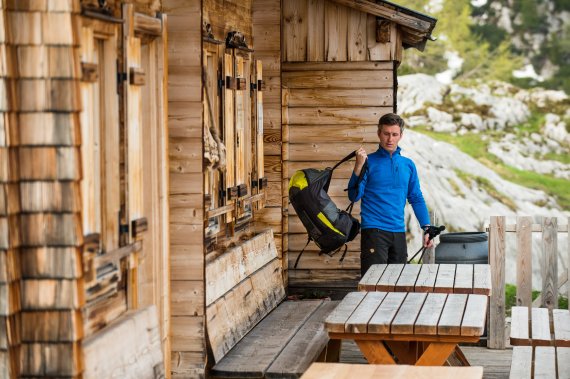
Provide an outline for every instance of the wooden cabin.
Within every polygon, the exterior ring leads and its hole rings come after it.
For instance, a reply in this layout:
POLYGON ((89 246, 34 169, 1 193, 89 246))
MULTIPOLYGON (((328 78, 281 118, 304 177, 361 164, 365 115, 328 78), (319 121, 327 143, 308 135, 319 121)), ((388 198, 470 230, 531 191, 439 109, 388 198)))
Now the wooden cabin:
MULTIPOLYGON (((386 1, 358 0, 0 0, 0 325, 0 377, 199 378, 285 297, 285 289, 294 292, 355 288, 359 275, 358 240, 351 243, 345 260, 319 255, 315 245, 309 245, 295 270, 291 268, 307 239, 304 229, 288 202, 288 180, 298 168, 330 166, 361 144, 374 150, 378 117, 396 110, 397 70, 404 48, 423 49, 437 20, 386 1)), ((330 192, 338 206, 347 205, 344 189, 352 168, 349 162, 336 171, 330 192)))

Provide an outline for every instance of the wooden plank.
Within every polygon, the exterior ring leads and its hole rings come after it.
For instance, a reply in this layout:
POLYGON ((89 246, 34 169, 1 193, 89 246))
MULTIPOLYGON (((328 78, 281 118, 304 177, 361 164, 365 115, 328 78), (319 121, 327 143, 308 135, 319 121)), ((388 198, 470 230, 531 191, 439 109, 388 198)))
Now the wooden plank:
POLYGON ((402 25, 409 27, 420 32, 426 33, 430 30, 431 26, 430 22, 418 18, 412 15, 382 4, 378 4, 368 0, 360 0, 356 1, 350 0, 331 0, 331 1, 351 8, 357 10, 390 20, 402 25))
POLYGON ((319 307, 307 320, 273 362, 267 370, 265 374, 266 378, 281 378, 286 374, 294 374, 298 377, 302 375, 308 368, 319 356, 325 347, 329 339, 324 326, 323 320, 332 312, 339 302, 335 301, 324 301, 319 307))
POLYGON ((384 264, 379 264, 377 265, 372 265, 365 274, 360 281, 358 285, 358 291, 376 291, 376 286, 378 282, 384 271, 388 265, 384 264))
POLYGON ((325 321, 325 326, 328 332, 338 332, 343 333, 345 330, 345 323, 350 317, 354 311, 362 301, 367 294, 363 292, 351 292, 346 295, 339 305, 329 314, 325 321))
MULTIPOLYGON (((264 142, 263 138, 264 132, 263 102, 263 92, 258 87, 256 98, 256 128, 255 126, 256 133, 255 137, 256 141, 255 149, 256 169, 257 179, 263 178, 265 175, 264 146, 263 147, 264 142)), ((256 78, 258 82, 263 79, 263 62, 260 60, 256 60, 256 78)))
MULTIPOLYGON (((298 269, 321 270, 330 270, 343 269, 360 270, 360 252, 357 244, 349 245, 349 248, 342 262, 340 262, 340 255, 336 254, 331 257, 325 254, 319 254, 319 250, 305 250, 297 266, 298 269)), ((300 250, 292 250, 289 241, 289 249, 287 253, 288 257, 288 267, 292 268, 294 266, 300 250)))
POLYGON ((521 307, 517 306, 511 307, 511 320, 510 337, 510 341, 511 345, 530 345, 529 320, 529 308, 525 306, 521 307))
MULTIPOLYGON (((505 252, 505 223, 506 218, 503 216, 492 216, 489 233, 489 261, 491 268, 492 288, 501 289, 505 287, 505 261, 506 257, 505 252)), ((492 293, 490 301, 490 313, 488 333, 489 334, 488 343, 488 347, 494 349, 505 349, 505 295, 503 290, 497 290, 492 293)))
POLYGON ((212 260, 208 259, 206 262, 206 305, 209 305, 253 273, 277 257, 277 253, 272 230, 267 230, 246 241, 242 244, 236 247, 229 249, 221 255, 212 260))
MULTIPOLYGON (((366 107, 354 108, 332 107, 327 107, 303 108, 289 108, 287 112, 288 114, 288 124, 309 125, 317 125, 321 123, 328 124, 340 124, 357 123, 372 124, 378 121, 379 118, 390 111, 391 107, 366 107)), ((308 147, 305 143, 294 146, 295 150, 308 147)), ((319 158, 324 160, 324 157, 319 158)))
POLYGON ((570 347, 570 312, 567 310, 563 310, 556 309, 552 310, 554 335, 555 346, 566 347, 570 347))
POLYGON ((530 379, 531 377, 532 362, 533 348, 529 346, 514 346, 513 349, 509 378, 514 379, 530 379))
POLYGON ((347 37, 348 27, 348 9, 333 3, 327 1, 325 4, 325 61, 347 61, 347 37))
POLYGON ((433 288, 435 284, 439 267, 439 264, 421 264, 421 270, 418 276, 415 287, 415 292, 433 292, 433 288))
POLYGON ((421 269, 421 265, 411 264, 405 264, 400 276, 395 284, 394 291, 413 292, 419 274, 421 269))
POLYGON ((315 61, 320 62, 324 61, 325 37, 325 15, 324 11, 325 7, 325 0, 308 0, 308 15, 307 50, 307 61, 315 61))
POLYGON ((545 308, 531 308, 531 338, 533 346, 550 346, 551 344, 550 322, 549 317, 549 310, 545 308))
POLYGON ((300 74, 301 72, 312 71, 320 72, 325 71, 325 72, 334 71, 350 71, 354 72, 363 71, 387 71, 385 72, 393 71, 393 62, 374 62, 370 61, 354 62, 328 62, 316 61, 314 62, 284 62, 282 65, 282 73, 291 72, 300 74))
POLYGON ((563 347, 560 347, 556 348, 557 363, 558 375, 559 373, 559 378, 563 377, 564 372, 565 373, 569 373, 570 371, 570 348, 563 347))
POLYGON ((365 61, 368 55, 366 46, 367 42, 367 14, 351 8, 348 12, 348 39, 347 44, 348 48, 347 61, 365 61))
POLYGON ((85 364, 84 378, 97 378, 110 377, 117 375, 123 378, 139 378, 152 373, 157 376, 164 375, 164 365, 161 350, 161 342, 157 312, 154 306, 128 312, 119 320, 103 331, 83 341, 83 348, 85 364))
POLYGON ((395 285, 399 278, 402 271, 403 271, 405 264, 391 264, 386 267, 383 273, 378 282, 376 288, 377 291, 391 291, 394 289, 395 285))
POLYGON ((82 282, 76 280, 54 279, 27 279, 21 281, 21 287, 22 291, 21 298, 22 310, 62 310, 77 309, 85 304, 85 294, 82 282))
POLYGON ((479 379, 483 377, 483 367, 439 367, 419 366, 379 364, 371 364, 327 363, 322 363, 318 362, 311 365, 302 378, 305 379, 318 379, 322 378, 339 379, 357 378, 364 379, 414 378, 440 378, 451 379, 455 378, 474 379, 479 379))
POLYGON ((453 291, 455 293, 461 293, 468 294, 473 293, 473 287, 474 283, 473 279, 474 275, 474 269, 473 265, 469 264, 459 264, 456 266, 455 281, 453 291))
POLYGON ((0 284, 0 316, 8 316, 12 315, 16 313, 20 310, 21 306, 21 300, 20 287, 18 281, 5 284, 0 284))
POLYGON ((557 218, 552 218, 544 217, 542 220, 543 233, 542 234, 542 249, 543 249, 541 270, 542 280, 542 302, 541 306, 550 308, 548 309, 558 308, 558 285, 557 281, 558 277, 558 260, 557 253, 558 249, 557 236, 557 218))
POLYGON ((456 267, 458 265, 452 264, 440 264, 439 267, 436 281, 434 285, 434 292, 439 293, 453 293, 454 284, 456 267))
POLYGON ((345 332, 350 333, 366 333, 367 331, 368 322, 382 302, 386 294, 383 292, 369 292, 367 294, 347 320, 345 326, 345 332))
POLYGON ((467 295, 463 294, 449 294, 438 324, 438 328, 437 335, 461 335, 461 321, 462 321, 467 301, 467 295))
POLYGON ((84 333, 85 337, 91 336, 111 323, 124 313, 127 311, 126 291, 120 291, 108 296, 101 298, 87 304, 82 311, 83 315, 84 333))
POLYGON ((65 311, 49 311, 21 312, 21 338, 23 342, 47 341, 56 342, 72 342, 77 341, 83 338, 83 320, 80 310, 67 310, 65 311))
MULTIPOLYGON (((339 143, 324 143, 302 144, 293 144, 289 146, 289 160, 309 162, 324 160, 339 160, 353 151, 354 151, 354 145, 339 143)), ((363 144, 363 147, 370 151, 372 151, 374 144, 363 144)), ((334 190, 334 188, 330 188, 330 190, 334 190)), ((330 193, 334 195, 334 191, 330 193)))
POLYGON ((212 368, 212 374, 216 376, 239 375, 243 377, 262 377, 275 358, 303 325, 311 315, 321 305, 322 300, 317 301, 284 302, 259 323, 238 345, 212 368))
POLYGON ((556 378, 556 359, 555 354, 556 352, 554 347, 547 347, 539 346, 535 348, 534 361, 534 378, 556 378))
POLYGON ((20 252, 13 249, 6 250, 0 250, 0 283, 4 284, 7 283, 19 280, 21 276, 20 261, 20 252))
POLYGON ((517 281, 516 286, 516 305, 531 307, 532 305, 532 232, 531 227, 533 218, 525 216, 519 216, 517 219, 516 229, 517 247, 517 270, 516 275, 517 281))
POLYGON ((479 336, 483 335, 485 326, 488 297, 484 295, 471 294, 468 297, 467 303, 461 325, 461 335, 466 336, 479 336))
POLYGON ((171 314, 174 316, 184 316, 190 314, 196 316, 203 316, 205 307, 204 302, 204 282, 196 280, 170 280, 170 302, 171 314))
POLYGON ((437 326, 439 319, 447 298, 447 294, 429 293, 417 319, 414 326, 414 334, 437 335, 437 326))
POLYGON ((356 88, 367 89, 388 89, 393 88, 393 71, 380 69, 376 70, 360 71, 354 71, 344 65, 335 70, 330 69, 326 70, 294 71, 284 71, 282 75, 283 85, 291 89, 352 89, 356 88))
POLYGON ((427 297, 427 293, 411 293, 408 293, 405 300, 401 306, 397 314, 392 321, 390 331, 393 334, 414 334, 414 327, 415 323, 427 297))
POLYGON ((400 292, 389 292, 384 299, 381 305, 374 314, 370 320, 368 326, 368 333, 373 333, 386 334, 390 333, 390 326, 394 317, 397 313, 407 294, 400 292))
POLYGON ((20 357, 21 357, 20 375, 25 376, 37 377, 48 376, 73 377, 81 375, 83 367, 83 358, 81 342, 76 342, 72 343, 25 343, 21 345, 20 357))
POLYGON ((283 60, 287 62, 296 61, 305 61, 307 54, 308 17, 307 0, 289 0, 283 3, 282 17, 283 23, 283 60))
POLYGON ((489 296, 492 292, 491 281, 491 269, 490 265, 484 264, 474 264, 473 293, 477 294, 481 294, 489 296))
MULTIPOLYGON (((543 228, 542 224, 532 224, 530 227, 532 232, 542 232, 543 228)), ((567 224, 558 224, 557 227, 557 232, 564 233, 568 232, 568 229, 567 224)), ((516 232, 517 224, 507 224, 505 227, 505 231, 508 232, 516 232)))
MULTIPOLYGON (((287 98, 287 106, 292 107, 326 106, 392 106, 393 102, 393 89, 360 88, 344 89, 335 89, 331 88, 323 89, 301 88, 295 88, 289 90, 287 98)), ((319 129, 321 133, 324 128, 330 128, 326 125, 322 125, 319 129)), ((358 125, 347 124, 347 126, 358 127, 358 125)), ((334 128, 334 125, 329 126, 334 128)), ((376 130, 373 130, 374 135, 376 130)), ((354 138, 359 136, 352 136, 354 138)))
POLYGON ((254 327, 256 323, 275 308, 285 295, 285 291, 281 277, 281 264, 279 259, 274 259, 213 303, 206 308, 206 317, 208 328, 208 336, 216 361, 218 361, 246 334, 254 327))

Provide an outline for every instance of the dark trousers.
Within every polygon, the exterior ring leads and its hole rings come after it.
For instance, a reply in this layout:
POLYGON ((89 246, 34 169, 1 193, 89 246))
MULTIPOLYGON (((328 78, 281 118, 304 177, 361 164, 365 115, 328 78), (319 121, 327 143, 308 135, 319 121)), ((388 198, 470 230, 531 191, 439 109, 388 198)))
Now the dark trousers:
POLYGON ((363 276, 372 264, 401 263, 406 263, 407 257, 407 248, 405 232, 389 232, 378 229, 362 229, 361 234, 361 275, 363 276))

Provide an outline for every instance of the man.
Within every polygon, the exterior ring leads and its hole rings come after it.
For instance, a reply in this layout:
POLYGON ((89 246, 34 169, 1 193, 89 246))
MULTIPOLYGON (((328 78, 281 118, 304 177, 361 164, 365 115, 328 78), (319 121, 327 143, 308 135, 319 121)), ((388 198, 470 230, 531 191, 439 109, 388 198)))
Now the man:
MULTIPOLYGON (((361 146, 356 153, 356 161, 353 172, 348 185, 348 196, 351 201, 362 199, 361 206, 361 274, 364 275, 371 265, 386 263, 405 263, 407 259, 407 248, 405 235, 404 208, 407 200, 411 205, 422 229, 426 230, 430 223, 428 211, 421 190, 416 168, 412 160, 401 155, 398 144, 402 137, 404 125, 404 121, 400 116, 391 113, 385 115, 380 118, 377 131, 380 143, 379 150, 369 155, 361 146), (357 187, 358 178, 366 161, 367 167, 360 182, 357 187)), ((430 247, 434 244, 424 233, 424 246, 430 247)))

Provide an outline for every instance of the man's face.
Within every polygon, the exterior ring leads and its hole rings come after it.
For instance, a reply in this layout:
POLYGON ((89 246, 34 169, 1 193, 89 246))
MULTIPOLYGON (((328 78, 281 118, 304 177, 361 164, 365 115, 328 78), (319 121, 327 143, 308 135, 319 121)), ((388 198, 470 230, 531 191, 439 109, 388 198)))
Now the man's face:
POLYGON ((380 146, 384 149, 390 153, 392 153, 396 151, 399 142, 402 137, 402 134, 399 125, 383 125, 378 132, 378 136, 380 141, 380 146))

